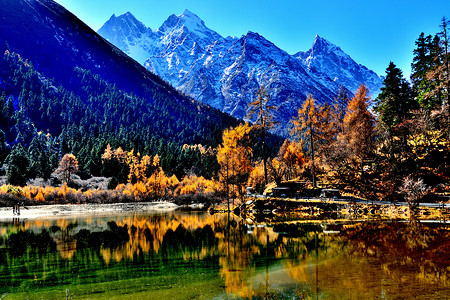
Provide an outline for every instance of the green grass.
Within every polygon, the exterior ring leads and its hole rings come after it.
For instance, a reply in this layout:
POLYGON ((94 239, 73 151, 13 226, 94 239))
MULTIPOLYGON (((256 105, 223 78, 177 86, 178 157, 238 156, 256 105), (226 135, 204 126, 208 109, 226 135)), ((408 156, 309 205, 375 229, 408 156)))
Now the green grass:
POLYGON ((176 275, 161 276, 132 279, 91 284, 73 285, 68 285, 31 290, 8 294, 4 294, 4 299, 108 299, 157 299, 155 300, 169 299, 173 300, 180 299, 209 299, 224 292, 224 282, 215 274, 200 274, 186 274, 181 278, 176 275))

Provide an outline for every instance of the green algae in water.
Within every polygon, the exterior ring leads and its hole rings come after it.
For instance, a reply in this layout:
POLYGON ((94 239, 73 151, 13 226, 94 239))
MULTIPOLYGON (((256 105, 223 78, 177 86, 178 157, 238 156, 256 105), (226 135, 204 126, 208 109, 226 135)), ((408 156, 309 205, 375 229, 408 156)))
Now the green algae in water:
POLYGON ((250 224, 235 216, 179 213, 152 215, 139 214, 110 217, 44 220, 26 220, 21 223, 1 224, 0 229, 0 296, 6 299, 289 299, 316 298, 320 299, 427 298, 446 298, 449 288, 450 259, 447 254, 450 247, 450 230, 446 224, 423 224, 419 221, 403 222, 342 222, 331 225, 324 223, 294 223, 270 225, 250 224))

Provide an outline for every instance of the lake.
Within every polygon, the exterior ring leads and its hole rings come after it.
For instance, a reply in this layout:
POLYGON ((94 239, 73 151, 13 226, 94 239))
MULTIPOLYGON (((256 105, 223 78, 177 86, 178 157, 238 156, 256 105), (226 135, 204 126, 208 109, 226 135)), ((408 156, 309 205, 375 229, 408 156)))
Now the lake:
POLYGON ((336 219, 323 220, 305 219, 273 224, 241 218, 232 214, 211 214, 204 212, 190 212, 175 211, 163 213, 126 213, 120 215, 13 220, 0 223, 0 297, 6 299, 267 299, 450 299, 450 231, 445 222, 356 220, 336 219))

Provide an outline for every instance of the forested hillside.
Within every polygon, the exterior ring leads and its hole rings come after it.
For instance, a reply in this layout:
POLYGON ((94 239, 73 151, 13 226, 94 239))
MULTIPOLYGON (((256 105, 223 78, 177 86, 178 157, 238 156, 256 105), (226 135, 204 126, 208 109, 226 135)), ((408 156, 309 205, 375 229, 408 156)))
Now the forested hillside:
POLYGON ((47 180, 65 153, 73 153, 78 159, 80 176, 85 177, 104 175, 112 176, 111 172, 102 171, 101 156, 109 143, 114 149, 120 148, 141 155, 159 155, 161 167, 169 173, 181 176, 194 169, 197 174, 211 177, 217 170, 217 163, 214 157, 211 166, 204 162, 196 149, 182 146, 200 144, 206 148, 215 147, 220 143, 223 130, 238 124, 238 120, 230 116, 179 93, 175 89, 102 38, 76 17, 54 1, 0 0, 0 15, 2 19, 0 26, 0 103, 1 107, 0 130, 0 160, 8 166, 2 172, 8 174, 8 182, 23 185, 27 179, 37 176, 47 180))
MULTIPOLYGON (((87 70, 76 68, 71 84, 68 89, 38 73, 30 63, 18 54, 5 51, 0 61, 1 103, 0 132, 1 144, 0 157, 3 161, 11 151, 19 156, 25 156, 35 167, 31 168, 34 175, 25 170, 24 175, 48 178, 50 172, 56 168, 59 161, 64 153, 74 153, 79 160, 81 174, 85 176, 100 176, 102 171, 101 158, 107 144, 145 154, 160 154, 162 167, 180 175, 197 163, 182 149, 183 144, 199 144, 216 147, 219 143, 223 129, 237 124, 237 120, 215 110, 182 97, 175 103, 163 94, 155 93, 153 103, 149 103, 146 99, 123 91, 87 70)), ((16 158, 10 157, 8 163, 16 158)))

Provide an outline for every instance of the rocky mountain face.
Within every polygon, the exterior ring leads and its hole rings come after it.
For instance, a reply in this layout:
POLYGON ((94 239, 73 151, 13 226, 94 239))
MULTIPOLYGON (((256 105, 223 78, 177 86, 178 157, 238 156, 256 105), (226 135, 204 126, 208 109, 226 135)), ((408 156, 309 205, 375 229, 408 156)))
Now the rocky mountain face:
POLYGON ((381 86, 383 78, 363 66, 356 63, 338 47, 317 35, 311 50, 290 55, 257 33, 249 32, 241 37, 223 37, 207 27, 203 21, 193 13, 187 10, 178 16, 172 15, 156 30, 146 27, 129 12, 120 16, 114 15, 99 29, 98 33, 150 70, 185 94, 239 118, 247 119, 248 105, 255 97, 257 91, 262 84, 266 87, 270 97, 269 105, 276 106, 274 119, 279 122, 276 132, 287 135, 290 119, 296 115, 298 109, 310 93, 320 103, 332 101, 341 85, 353 93, 362 82, 366 82, 373 94, 377 94, 381 86))
POLYGON ((383 83, 384 78, 378 75, 373 71, 362 65, 357 63, 339 47, 331 43, 320 36, 316 35, 312 48, 305 52, 298 52, 293 56, 301 60, 307 71, 313 78, 325 85, 331 80, 345 87, 349 90, 354 93, 363 81, 365 82, 371 92, 373 97, 377 96, 383 83))
MULTIPOLYGON (((15 52, 33 65, 44 81, 48 81, 50 85, 61 86, 81 99, 77 106, 81 110, 85 110, 87 106, 93 107, 92 111, 96 111, 88 94, 98 94, 102 89, 100 82, 105 81, 127 94, 131 100, 134 95, 146 100, 142 106, 156 114, 152 120, 146 114, 146 123, 138 126, 149 128, 153 126, 160 128, 151 132, 155 138, 160 137, 165 140, 179 141, 181 136, 194 137, 194 143, 207 143, 204 132, 214 132, 215 138, 220 139, 222 130, 238 122, 237 120, 207 105, 195 101, 191 98, 181 94, 172 86, 150 71, 112 44, 103 38, 66 9, 52 0, 0 0, 0 53, 15 52), (88 72, 79 83, 80 70, 88 72), (157 126, 170 122, 172 126, 157 126), (196 141, 195 136, 199 137, 196 141)), ((108 21, 114 25, 109 33, 116 38, 115 42, 131 51, 147 44, 144 39, 152 40, 152 32, 130 14, 117 18, 113 17, 108 21)), ((124 119, 132 118, 130 111, 120 102, 112 109, 125 113, 124 119)), ((6 84, 1 77, 10 70, 0 70, 0 91, 4 89, 6 84)), ((24 88, 32 88, 34 84, 24 81, 24 88)), ((107 125, 117 129, 121 124, 113 123, 107 125)), ((63 99, 62 95, 57 95, 55 99, 63 99)), ((55 128, 63 124, 51 124, 55 128)), ((11 92, 17 98, 19 93, 11 92)), ((75 119, 80 116, 69 116, 75 119)), ((169 19, 167 27, 171 27, 169 19)), ((147 49, 155 49, 149 45, 147 49)), ((150 55, 147 51, 145 57, 150 55)), ((64 115, 69 114, 65 110, 64 115)))

